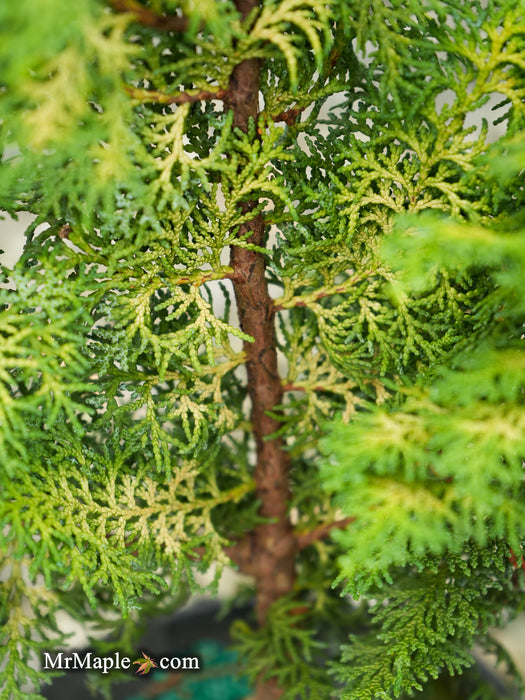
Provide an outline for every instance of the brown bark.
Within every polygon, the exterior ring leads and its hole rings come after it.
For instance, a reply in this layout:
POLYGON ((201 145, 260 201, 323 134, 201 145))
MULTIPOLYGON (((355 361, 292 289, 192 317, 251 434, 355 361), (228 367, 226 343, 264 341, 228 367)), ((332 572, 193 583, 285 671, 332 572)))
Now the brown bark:
POLYGON ((328 538, 331 532, 336 529, 344 529, 351 523, 355 522, 356 518, 352 516, 350 516, 341 520, 323 524, 310 531, 301 533, 296 533, 295 538, 297 551, 300 551, 317 541, 328 538))
POLYGON ((126 85, 125 90, 130 97, 135 100, 142 103, 173 104, 178 104, 178 105, 208 100, 223 100, 227 94, 225 90, 209 91, 202 91, 192 94, 183 92, 177 95, 171 95, 158 91, 132 87, 126 85))
POLYGON ((305 108, 291 108, 285 111, 283 111, 273 117, 273 122, 284 122, 290 126, 296 123, 297 118, 305 108))
POLYGON ((128 13, 132 14, 137 22, 141 24, 158 30, 178 33, 184 32, 188 29, 189 23, 187 17, 171 15, 158 14, 147 8, 136 0, 108 0, 109 5, 115 10, 119 12, 128 13))
MULTIPOLYGON (((242 331, 253 337, 254 343, 245 343, 248 390, 252 406, 252 422, 256 448, 256 463, 254 477, 261 516, 271 521, 258 526, 249 541, 252 556, 246 557, 246 568, 256 578, 256 610, 259 624, 265 625, 270 606, 293 589, 295 577, 294 555, 295 551, 294 535, 288 514, 290 492, 288 480, 289 460, 281 438, 269 438, 279 427, 279 422, 267 414, 282 402, 283 392, 278 372, 275 327, 275 307, 269 294, 265 271, 265 258, 261 253, 232 246, 230 264, 234 270, 233 283, 242 331)), ((225 110, 233 110, 233 125, 246 132, 250 120, 258 118, 260 67, 258 59, 247 59, 233 70, 225 102, 225 110)), ((240 226, 239 237, 250 231, 248 242, 263 247, 265 243, 265 221, 260 213, 240 226)), ((256 690, 256 700, 277 700, 283 692, 272 680, 259 683, 256 690)), ((244 18, 258 4, 258 0, 236 0, 236 7, 244 18)), ((241 205, 245 214, 256 207, 257 201, 249 201, 241 205)))

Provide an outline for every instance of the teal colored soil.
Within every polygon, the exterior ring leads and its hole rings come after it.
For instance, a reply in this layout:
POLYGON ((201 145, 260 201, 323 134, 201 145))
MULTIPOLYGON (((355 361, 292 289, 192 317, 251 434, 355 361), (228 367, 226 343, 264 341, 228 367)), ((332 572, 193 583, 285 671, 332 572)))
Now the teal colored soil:
POLYGON ((145 684, 142 694, 133 695, 129 700, 243 700, 250 695, 250 685, 246 679, 238 676, 237 654, 212 641, 198 643, 191 651, 191 655, 199 658, 200 670, 180 673, 155 671, 152 675, 150 683, 145 684))

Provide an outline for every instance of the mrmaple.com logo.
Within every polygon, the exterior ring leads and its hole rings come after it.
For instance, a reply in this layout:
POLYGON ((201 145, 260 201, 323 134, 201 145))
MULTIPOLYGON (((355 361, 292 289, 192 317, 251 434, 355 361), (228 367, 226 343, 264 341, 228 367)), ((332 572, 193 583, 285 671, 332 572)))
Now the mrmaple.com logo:
POLYGON ((113 670, 127 670, 137 665, 136 673, 142 675, 149 673, 151 669, 195 671, 200 669, 198 657, 163 656, 157 661, 143 652, 141 657, 133 661, 128 656, 123 656, 118 652, 103 656, 98 656, 90 652, 81 653, 77 652, 59 652, 54 655, 44 651, 42 666, 43 670, 98 670, 104 675, 113 670))

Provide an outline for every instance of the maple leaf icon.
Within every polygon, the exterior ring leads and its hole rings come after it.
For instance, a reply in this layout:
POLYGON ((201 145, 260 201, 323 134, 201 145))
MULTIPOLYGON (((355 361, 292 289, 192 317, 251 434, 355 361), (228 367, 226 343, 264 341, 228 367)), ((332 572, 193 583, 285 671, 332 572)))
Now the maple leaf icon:
POLYGON ((133 664, 139 664, 139 667, 136 671, 137 674, 145 675, 153 668, 159 668, 155 661, 148 656, 142 651, 143 658, 140 658, 133 662, 133 664))

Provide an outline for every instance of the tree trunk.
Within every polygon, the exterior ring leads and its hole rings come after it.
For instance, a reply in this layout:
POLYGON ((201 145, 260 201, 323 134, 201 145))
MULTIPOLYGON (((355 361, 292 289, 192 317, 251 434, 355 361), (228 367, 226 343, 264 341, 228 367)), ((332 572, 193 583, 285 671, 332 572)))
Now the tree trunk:
MULTIPOLYGON (((231 265, 234 269, 233 282, 241 327, 243 331, 254 338, 254 343, 245 343, 248 389, 252 406, 251 416, 256 447, 256 463, 255 472, 256 494, 261 504, 260 514, 272 522, 258 526, 254 533, 250 571, 256 580, 256 609, 259 625, 266 624, 268 610, 280 597, 292 592, 295 578, 294 556, 295 542, 288 512, 290 493, 288 479, 289 459, 280 438, 267 439, 279 426, 278 422, 267 413, 282 403, 283 392, 277 366, 274 304, 269 294, 265 271, 265 257, 260 253, 233 246, 231 252, 231 265)), ((238 65, 233 71, 225 103, 225 110, 234 110, 234 126, 246 131, 251 117, 257 122, 259 93, 260 68, 258 59, 249 59, 238 65)), ((240 227, 239 237, 250 231, 249 242, 263 247, 265 243, 265 223, 262 215, 258 214, 240 227)), ((256 690, 256 700, 276 700, 283 694, 274 681, 260 682, 256 690)), ((258 4, 258 0, 236 0, 236 6, 244 17, 258 4)), ((257 201, 243 203, 243 211, 248 212, 256 207, 257 201)))

